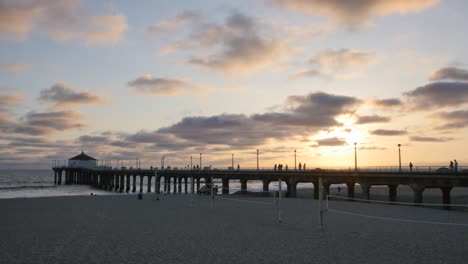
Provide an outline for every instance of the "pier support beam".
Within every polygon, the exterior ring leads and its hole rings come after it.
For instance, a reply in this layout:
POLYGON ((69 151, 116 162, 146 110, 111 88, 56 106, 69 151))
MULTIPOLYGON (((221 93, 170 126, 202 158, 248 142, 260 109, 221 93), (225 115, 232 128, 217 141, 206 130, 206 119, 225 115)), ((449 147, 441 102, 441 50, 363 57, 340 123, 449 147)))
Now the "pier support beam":
MULTIPOLYGON (((171 192, 171 177, 169 176, 167 176, 167 191, 166 189, 167 193, 169 193, 171 192)), ((165 179, 166 181, 166 178, 165 179)))
POLYGON ((355 183, 347 183, 348 197, 349 198, 355 198, 355 183))
POLYGON ((269 188, 270 180, 262 180, 263 186, 263 190, 264 192, 268 192, 269 190, 269 188))
POLYGON ((319 183, 317 182, 313 182, 313 187, 314 185, 313 190, 314 188, 313 192, 314 191, 313 197, 315 200, 319 200, 319 191, 320 193, 319 183))
POLYGON ((140 175, 140 191, 142 194, 143 190, 143 175, 140 175))
POLYGON ((241 181, 241 193, 246 193, 247 191, 247 179, 243 179, 239 180, 241 181))
POLYGON ((423 193, 425 189, 425 187, 420 185, 411 185, 411 187, 413 191, 413 202, 416 203, 422 203, 423 201, 423 193))
POLYGON ((197 178, 196 181, 196 190, 198 191, 200 188, 200 178, 197 178))
POLYGON ((119 191, 122 192, 124 191, 125 180, 125 176, 123 175, 119 175, 120 179, 120 187, 119 191))
POLYGON ((133 181, 132 192, 135 193, 136 191, 136 175, 132 175, 133 179, 133 181))
POLYGON ((332 184, 324 182, 323 185, 323 195, 322 199, 327 199, 327 197, 330 193, 330 185, 332 184))
POLYGON ((130 190, 130 175, 126 175, 125 178, 126 176, 126 192, 128 193, 130 190))
POLYGON ((188 177, 184 177, 184 190, 185 194, 188 194, 188 177))
POLYGON ((397 191, 398 185, 388 185, 389 191, 389 199, 391 202, 395 202, 397 197, 397 191))
POLYGON ((443 204, 445 204, 448 206, 444 206, 444 209, 450 209, 449 203, 450 205, 451 201, 451 197, 450 192, 451 194, 452 187, 442 187, 444 188, 440 188, 442 192, 443 204))
POLYGON ((149 174, 147 177, 148 177, 147 190, 148 193, 152 192, 151 191, 151 182, 152 178, 149 174))
POLYGON ((370 200, 370 190, 372 185, 363 183, 360 183, 361 188, 364 198, 365 199, 370 200))
POLYGON ((287 184, 288 191, 287 189, 288 197, 292 198, 296 198, 297 196, 297 183, 295 182, 292 182, 290 183, 287 184))
POLYGON ((179 194, 182 193, 182 177, 178 177, 178 192, 179 194))
POLYGON ((58 185, 61 185, 62 183, 62 172, 64 171, 60 170, 59 172, 58 179, 58 185))
POLYGON ((173 188, 173 193, 177 193, 177 177, 174 177, 173 188))
POLYGON ((223 178, 222 181, 222 194, 229 194, 229 179, 227 178, 223 178))

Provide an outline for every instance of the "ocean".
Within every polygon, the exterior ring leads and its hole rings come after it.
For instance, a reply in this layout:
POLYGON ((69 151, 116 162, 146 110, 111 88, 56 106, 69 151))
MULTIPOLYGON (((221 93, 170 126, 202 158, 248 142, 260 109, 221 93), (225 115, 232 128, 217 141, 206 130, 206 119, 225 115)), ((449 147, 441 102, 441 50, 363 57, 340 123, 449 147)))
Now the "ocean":
POLYGON ((116 193, 107 192, 90 187, 86 185, 54 185, 54 174, 51 168, 50 170, 0 170, 0 199, 19 198, 49 197, 52 196, 77 196, 90 195, 91 193, 101 195, 115 194, 116 193))
MULTIPOLYGON (((87 185, 54 185, 54 174, 52 169, 48 170, 0 170, 0 199, 23 198, 45 197, 60 196, 88 196, 92 193, 98 195, 129 195, 126 193, 122 193, 100 190, 87 185)), ((262 192, 262 181, 248 181, 248 191, 255 192, 262 192)), ((234 193, 240 190, 240 181, 232 180, 230 183, 230 193, 234 193)), ((269 188, 271 190, 278 190, 278 182, 271 182, 269 188)), ((215 179, 214 184, 221 188, 222 185, 221 180, 215 179)), ((143 188, 145 192, 147 191, 146 181, 144 181, 143 188)), ((286 186, 283 182, 282 190, 286 190, 286 186)), ((139 176, 137 179, 137 186, 139 186, 139 176)), ((205 185, 202 181, 201 186, 205 185)), ((222 193, 220 189, 218 193, 222 193)), ((163 186, 164 182, 161 183, 163 186)), ((307 187, 312 187, 312 185, 307 187)))

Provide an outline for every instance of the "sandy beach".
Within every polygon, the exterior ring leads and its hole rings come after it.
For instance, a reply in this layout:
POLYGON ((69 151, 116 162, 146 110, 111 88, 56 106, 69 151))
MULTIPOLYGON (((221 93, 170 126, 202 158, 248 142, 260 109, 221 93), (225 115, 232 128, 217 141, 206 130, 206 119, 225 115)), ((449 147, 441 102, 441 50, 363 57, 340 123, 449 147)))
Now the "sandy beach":
MULTIPOLYGON (((456 226, 387 221, 327 212, 325 216, 325 225, 320 228, 318 214, 318 202, 311 199, 284 199, 282 203, 283 213, 283 223, 277 223, 277 214, 272 197, 223 196, 228 199, 216 198, 212 209, 208 196, 162 195, 160 200, 156 201, 153 194, 146 194, 143 200, 137 200, 135 195, 71 197, 59 197, 0 200, 2 215, 0 219, 0 263, 361 263, 464 263, 468 257, 468 226, 456 226)), ((468 224, 468 214, 466 210, 449 211, 438 209, 407 206, 369 204, 353 202, 330 201, 330 208, 357 213, 419 220, 448 221, 468 224)))

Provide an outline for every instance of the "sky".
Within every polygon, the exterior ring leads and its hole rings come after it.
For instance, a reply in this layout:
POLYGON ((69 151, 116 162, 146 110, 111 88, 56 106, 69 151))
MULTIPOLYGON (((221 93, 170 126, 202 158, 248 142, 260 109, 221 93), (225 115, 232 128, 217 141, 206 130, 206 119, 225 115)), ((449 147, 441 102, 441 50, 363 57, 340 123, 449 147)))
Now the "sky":
POLYGON ((143 167, 159 166, 164 155, 166 166, 182 168, 198 164, 201 155, 203 166, 222 168, 238 164, 243 168, 255 168, 258 151, 260 168, 270 168, 279 163, 293 167, 300 162, 307 164, 307 168, 354 167, 356 149, 358 166, 399 166, 399 143, 402 166, 446 166, 455 158, 462 167, 468 160, 468 110, 468 37, 466 33, 468 2, 460 0, 326 0, 172 1, 0 0, 0 169, 19 168, 50 168, 56 160, 67 160, 83 151, 108 165, 135 166, 137 157, 143 167))

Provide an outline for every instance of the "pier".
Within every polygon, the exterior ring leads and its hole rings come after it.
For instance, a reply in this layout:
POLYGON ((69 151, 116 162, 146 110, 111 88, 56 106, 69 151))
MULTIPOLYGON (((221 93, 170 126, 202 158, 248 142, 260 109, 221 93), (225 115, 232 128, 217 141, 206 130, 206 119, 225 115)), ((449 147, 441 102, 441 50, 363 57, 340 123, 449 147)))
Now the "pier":
POLYGON ((222 183, 222 194, 229 194, 230 180, 240 181, 241 187, 241 192, 248 192, 248 181, 261 181, 263 185, 263 191, 268 192, 270 183, 281 180, 286 184, 286 197, 296 197, 297 185, 301 183, 312 183, 314 187, 314 199, 319 199, 319 178, 322 178, 323 195, 328 196, 331 184, 347 184, 348 198, 354 198, 356 185, 359 185, 365 198, 370 199, 372 186, 388 186, 388 201, 396 201, 398 186, 403 185, 409 186, 413 192, 414 203, 422 203, 424 190, 431 188, 436 188, 442 190, 442 204, 451 204, 451 190, 455 187, 468 187, 468 171, 457 172, 448 170, 393 171, 371 170, 326 170, 320 169, 299 171, 295 170, 286 171, 264 170, 184 170, 154 169, 123 169, 101 168, 82 168, 54 167, 54 184, 85 184, 104 190, 120 192, 143 192, 143 183, 147 181, 147 192, 184 193, 194 193, 199 189, 202 182, 209 185, 212 179, 219 179, 222 183), (139 178, 139 186, 137 186, 137 178, 139 178))

